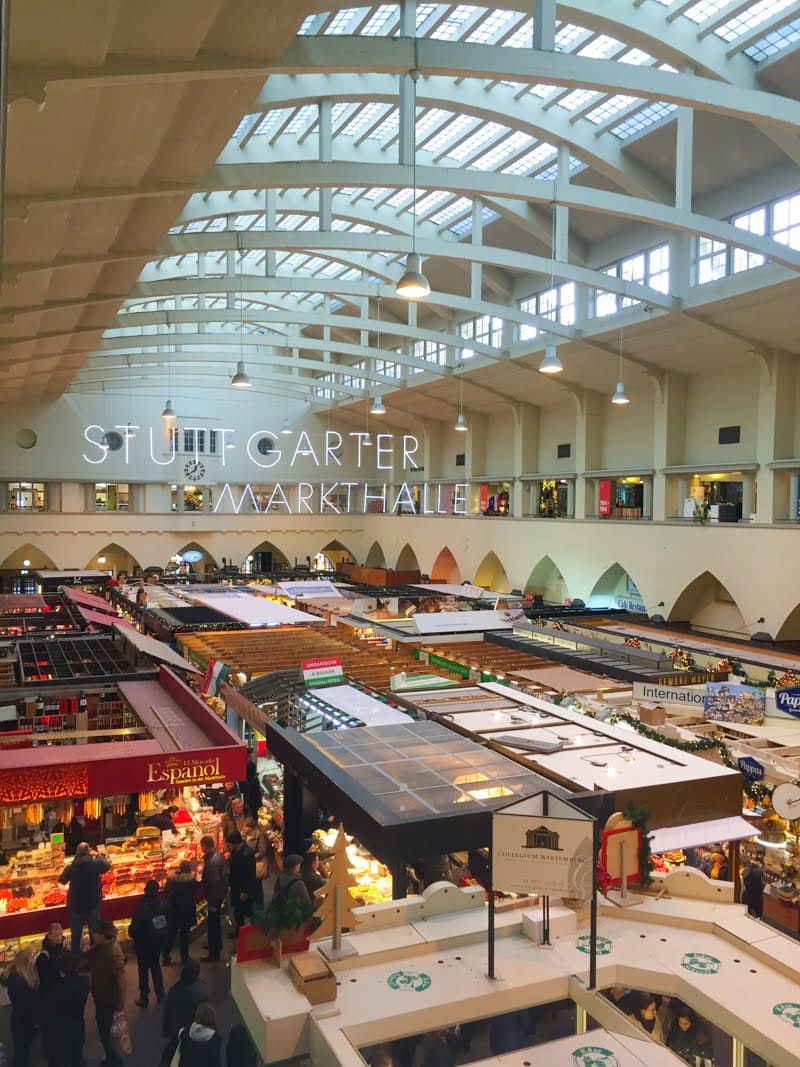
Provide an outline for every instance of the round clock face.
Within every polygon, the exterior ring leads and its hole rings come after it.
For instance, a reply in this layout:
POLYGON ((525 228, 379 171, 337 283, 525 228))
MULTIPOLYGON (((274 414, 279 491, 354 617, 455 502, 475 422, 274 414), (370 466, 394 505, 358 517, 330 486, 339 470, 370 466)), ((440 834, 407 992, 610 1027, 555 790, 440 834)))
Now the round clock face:
POLYGON ((187 478, 192 481, 199 481, 205 476, 205 467, 202 462, 195 460, 190 460, 185 464, 184 471, 187 478))

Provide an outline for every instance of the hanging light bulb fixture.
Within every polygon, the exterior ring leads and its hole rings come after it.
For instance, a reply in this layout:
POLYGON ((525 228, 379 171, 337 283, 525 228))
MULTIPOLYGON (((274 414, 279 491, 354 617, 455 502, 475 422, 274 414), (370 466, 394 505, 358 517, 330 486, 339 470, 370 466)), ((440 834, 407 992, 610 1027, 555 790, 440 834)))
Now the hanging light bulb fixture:
MULTIPOLYGON (((172 354, 170 345, 168 343, 168 357, 167 361, 168 371, 168 398, 160 416, 166 421, 167 425, 176 418, 176 414, 173 408, 171 398, 171 358, 172 354)), ((170 323, 169 314, 167 311, 166 316, 166 321, 168 332, 170 332, 170 323)))
POLYGON ((237 363, 237 369, 230 382, 232 387, 240 389, 250 388, 252 384, 246 372, 243 343, 244 339, 243 328, 244 312, 243 307, 244 293, 243 270, 243 260, 240 236, 237 232, 237 248, 239 255, 239 293, 240 315, 240 357, 237 363))
POLYGON ((468 428, 463 411, 463 359, 460 365, 460 397, 459 412, 453 429, 458 432, 467 432, 468 428))
MULTIPOLYGON (((377 327, 376 348, 380 350, 381 340, 381 301, 379 285, 376 289, 376 305, 377 327)), ((373 398, 370 410, 371 415, 381 416, 386 414, 386 409, 383 403, 382 396, 377 393, 373 398)))
MULTIPOLYGON (((422 257, 416 250, 416 210, 417 186, 416 169, 417 165, 416 152, 416 114, 417 82, 421 73, 416 67, 409 72, 412 84, 411 116, 412 130, 412 178, 413 198, 411 203, 412 221, 412 252, 407 256, 404 273, 396 284, 395 292, 400 297, 410 300, 417 300, 427 297, 431 291, 430 285, 422 269, 422 257)), ((415 39, 415 63, 417 44, 415 39)))
MULTIPOLYGON (((542 374, 554 375, 563 372, 563 365, 558 356, 556 347, 553 343, 545 346, 545 353, 538 369, 542 374)), ((551 268, 550 287, 551 293, 554 289, 554 282, 556 247, 556 212, 554 204, 552 215, 551 238, 551 268)), ((556 314, 558 304, 556 300, 556 314)))
POLYGON ((386 414, 386 409, 383 403, 382 397, 377 393, 372 402, 370 410, 370 414, 379 416, 386 414))
POLYGON ((285 418, 281 426, 279 433, 282 435, 287 436, 292 434, 292 430, 288 418, 285 418))
POLYGON ((616 389, 611 399, 611 403, 617 405, 626 405, 631 402, 625 391, 623 376, 622 336, 622 331, 620 328, 619 343, 619 378, 617 382, 616 389))

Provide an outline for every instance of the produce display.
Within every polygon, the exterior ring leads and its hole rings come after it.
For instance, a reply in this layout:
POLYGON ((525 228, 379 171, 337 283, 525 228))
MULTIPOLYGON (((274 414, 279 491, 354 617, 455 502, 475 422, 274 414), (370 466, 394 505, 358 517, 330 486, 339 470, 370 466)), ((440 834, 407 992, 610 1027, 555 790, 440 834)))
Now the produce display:
MULTIPOLYGON (((357 886, 349 890, 359 903, 369 905, 392 901, 392 881, 387 868, 359 846, 350 835, 346 835, 348 843, 347 852, 350 872, 354 875, 357 886)), ((315 830, 312 836, 315 846, 323 855, 332 848, 337 836, 337 829, 315 830)))

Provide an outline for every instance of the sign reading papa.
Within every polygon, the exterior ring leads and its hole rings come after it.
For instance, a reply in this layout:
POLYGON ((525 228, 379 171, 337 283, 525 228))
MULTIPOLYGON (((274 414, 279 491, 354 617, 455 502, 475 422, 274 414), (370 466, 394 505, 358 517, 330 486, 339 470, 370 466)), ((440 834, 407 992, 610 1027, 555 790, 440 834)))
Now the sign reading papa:
POLYGON ((775 695, 775 703, 777 710, 781 711, 794 717, 800 718, 800 687, 792 687, 790 688, 776 690, 775 695))

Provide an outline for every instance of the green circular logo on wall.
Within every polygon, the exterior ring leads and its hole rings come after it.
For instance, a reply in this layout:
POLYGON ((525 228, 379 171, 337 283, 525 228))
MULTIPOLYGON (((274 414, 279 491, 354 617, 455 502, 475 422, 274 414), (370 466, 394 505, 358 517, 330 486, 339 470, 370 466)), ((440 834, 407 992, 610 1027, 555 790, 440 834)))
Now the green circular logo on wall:
POLYGON ((705 953, 686 953, 681 960, 681 966, 688 971, 698 974, 706 975, 718 973, 721 967, 721 963, 720 959, 705 953))
POLYGON ((774 1006, 773 1010, 773 1014, 783 1019, 796 1028, 800 1028, 800 1004, 792 1002, 783 1002, 774 1006))
POLYGON ((388 986, 393 990, 422 992, 428 989, 432 983, 430 976, 423 972, 412 972, 398 971, 390 975, 387 981, 388 986))
POLYGON ((575 1050, 572 1054, 574 1067, 619 1067, 619 1061, 616 1055, 610 1050, 601 1047, 593 1046, 587 1046, 575 1050))
MULTIPOLYGON (((610 954, 613 946, 612 940, 599 935, 596 939, 596 951, 597 955, 603 955, 610 954)), ((578 950, 587 954, 591 952, 591 939, 590 935, 582 935, 577 938, 576 945, 578 950)))

